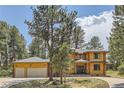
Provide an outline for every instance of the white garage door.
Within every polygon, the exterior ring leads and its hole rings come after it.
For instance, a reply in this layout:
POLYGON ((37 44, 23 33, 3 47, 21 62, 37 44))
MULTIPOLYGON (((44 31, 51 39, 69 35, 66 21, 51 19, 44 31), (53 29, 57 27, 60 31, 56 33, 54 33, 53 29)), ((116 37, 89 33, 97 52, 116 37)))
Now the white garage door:
POLYGON ((47 75, 47 68, 28 68, 27 75, 27 77, 46 77, 47 75))
POLYGON ((24 68, 16 68, 15 71, 15 77, 18 78, 24 78, 24 68))

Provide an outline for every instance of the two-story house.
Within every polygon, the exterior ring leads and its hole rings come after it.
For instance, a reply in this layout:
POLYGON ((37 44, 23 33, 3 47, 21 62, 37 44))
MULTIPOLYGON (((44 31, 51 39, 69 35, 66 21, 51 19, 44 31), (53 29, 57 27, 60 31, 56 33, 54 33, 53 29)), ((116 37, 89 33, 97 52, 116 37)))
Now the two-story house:
MULTIPOLYGON (((106 67, 106 55, 107 51, 101 50, 81 50, 77 49, 71 54, 69 54, 69 57, 75 62, 71 62, 70 67, 69 65, 68 73, 71 74, 81 74, 98 75, 105 75, 106 67)), ((13 70, 14 74, 13 76, 17 78, 18 76, 18 78, 25 77, 48 77, 49 75, 49 59, 43 59, 36 57, 33 57, 25 59, 17 60, 13 63, 13 70)))
POLYGON ((82 74, 97 75, 105 75, 106 69, 106 55, 107 51, 103 50, 82 50, 76 49, 74 53, 70 54, 69 57, 75 60, 73 64, 71 64, 69 70, 69 74, 82 74))

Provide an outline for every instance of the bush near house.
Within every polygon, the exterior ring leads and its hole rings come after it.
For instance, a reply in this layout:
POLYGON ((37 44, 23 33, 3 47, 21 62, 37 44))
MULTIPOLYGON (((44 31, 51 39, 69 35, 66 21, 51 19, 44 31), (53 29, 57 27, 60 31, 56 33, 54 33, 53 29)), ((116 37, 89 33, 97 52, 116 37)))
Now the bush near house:
POLYGON ((0 77, 12 77, 13 73, 13 70, 12 65, 8 65, 7 68, 1 67, 0 68, 0 77))
POLYGON ((124 64, 123 64, 119 66, 118 69, 120 75, 124 75, 124 64))

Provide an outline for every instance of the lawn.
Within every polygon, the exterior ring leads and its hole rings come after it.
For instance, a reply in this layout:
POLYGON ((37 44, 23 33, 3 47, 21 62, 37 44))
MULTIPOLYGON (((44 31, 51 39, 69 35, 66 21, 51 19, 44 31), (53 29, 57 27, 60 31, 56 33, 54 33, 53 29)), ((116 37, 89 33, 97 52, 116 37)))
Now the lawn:
POLYGON ((65 80, 67 81, 63 84, 60 84, 58 79, 57 81, 57 79, 51 82, 52 81, 44 80, 36 80, 25 82, 10 86, 10 88, 109 88, 109 86, 107 82, 99 79, 91 78, 70 78, 65 80))
POLYGON ((106 75, 113 77, 120 78, 124 78, 124 75, 120 75, 118 71, 117 71, 110 70, 106 72, 106 75))

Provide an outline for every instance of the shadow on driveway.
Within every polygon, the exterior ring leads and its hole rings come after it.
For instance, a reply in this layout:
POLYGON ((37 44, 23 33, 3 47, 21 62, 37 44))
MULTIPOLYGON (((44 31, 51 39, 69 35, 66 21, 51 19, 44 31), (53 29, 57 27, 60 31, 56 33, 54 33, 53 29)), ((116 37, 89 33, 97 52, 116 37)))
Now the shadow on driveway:
POLYGON ((120 84, 115 84, 111 87, 114 88, 124 88, 124 83, 118 83, 120 84))

